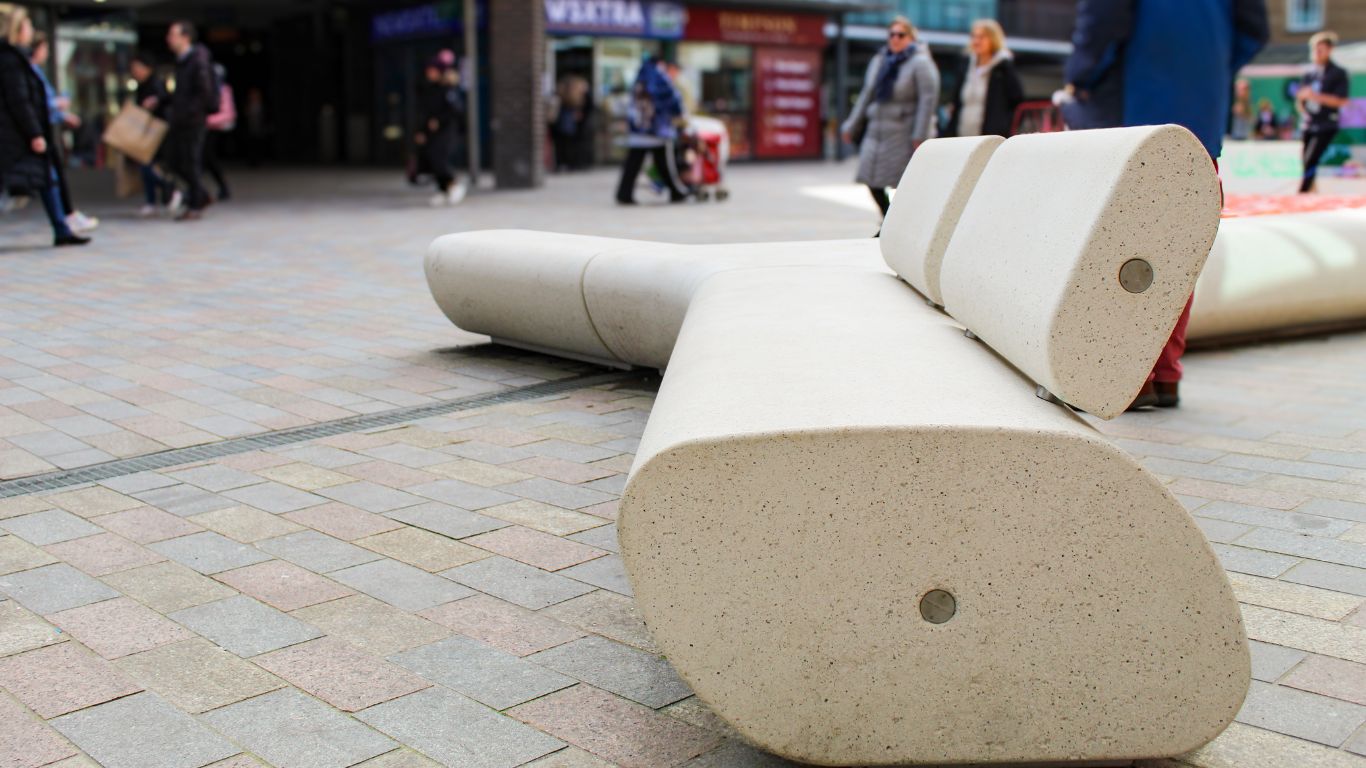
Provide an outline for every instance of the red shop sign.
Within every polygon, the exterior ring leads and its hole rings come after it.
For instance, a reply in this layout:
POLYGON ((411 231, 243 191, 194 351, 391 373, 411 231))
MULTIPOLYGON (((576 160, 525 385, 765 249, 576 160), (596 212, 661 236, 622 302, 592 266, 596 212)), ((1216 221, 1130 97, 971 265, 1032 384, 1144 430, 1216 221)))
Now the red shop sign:
POLYGON ((688 8, 684 39, 717 41, 733 43, 824 47, 826 43, 824 28, 826 20, 821 14, 779 13, 708 8, 688 8))
POLYGON ((821 149, 821 116, 820 111, 822 66, 821 51, 809 48, 755 47, 754 52, 755 158, 810 157, 819 156, 821 149))

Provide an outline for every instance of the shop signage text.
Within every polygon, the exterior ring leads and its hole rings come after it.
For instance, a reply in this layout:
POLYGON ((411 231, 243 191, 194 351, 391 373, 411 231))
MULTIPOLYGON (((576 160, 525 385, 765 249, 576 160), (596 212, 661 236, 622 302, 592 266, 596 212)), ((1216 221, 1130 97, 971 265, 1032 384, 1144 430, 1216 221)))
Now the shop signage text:
POLYGON ((547 31, 552 34, 586 34, 665 39, 678 39, 682 37, 687 13, 681 4, 662 0, 545 0, 547 31))
POLYGON ((755 156, 760 158, 811 157, 819 155, 821 148, 820 87, 822 73, 821 51, 811 48, 771 47, 756 47, 754 51, 754 74, 756 135, 755 156))
POLYGON ((461 31, 461 3, 449 1, 433 3, 376 14, 372 18, 371 39, 375 42, 456 34, 461 31))
POLYGON ((695 40, 708 40, 735 43, 770 45, 825 46, 825 17, 814 14, 722 10, 711 8, 693 8, 688 11, 685 38, 695 40))

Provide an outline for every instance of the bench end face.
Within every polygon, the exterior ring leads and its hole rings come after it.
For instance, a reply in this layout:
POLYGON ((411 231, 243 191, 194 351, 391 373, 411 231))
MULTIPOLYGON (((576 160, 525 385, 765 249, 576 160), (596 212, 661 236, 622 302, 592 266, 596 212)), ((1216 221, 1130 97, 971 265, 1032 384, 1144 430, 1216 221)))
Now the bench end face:
POLYGON ((1018 136, 1007 141, 993 156, 964 212, 946 253, 941 283, 947 311, 1029 377, 1066 402, 1104 419, 1123 413, 1145 381, 1192 292, 1217 233, 1221 204, 1218 178, 1207 152, 1186 128, 1168 125, 1018 136))
POLYGON ((1250 662, 1239 610, 1226 576, 1193 520, 1159 482, 1113 446, 1072 433, 942 428, 922 429, 864 428, 693 441, 656 453, 635 470, 621 502, 620 535, 623 556, 643 617, 682 678, 747 740, 790 760, 819 765, 867 765, 1128 760, 1180 755, 1217 737, 1240 709, 1250 680, 1250 662))
POLYGON ((934 304, 943 305, 940 283, 941 266, 952 234, 972 192, 992 155, 1005 140, 999 136, 979 136, 927 140, 914 153, 903 174, 892 205, 885 218, 879 238, 879 245, 887 266, 934 304))

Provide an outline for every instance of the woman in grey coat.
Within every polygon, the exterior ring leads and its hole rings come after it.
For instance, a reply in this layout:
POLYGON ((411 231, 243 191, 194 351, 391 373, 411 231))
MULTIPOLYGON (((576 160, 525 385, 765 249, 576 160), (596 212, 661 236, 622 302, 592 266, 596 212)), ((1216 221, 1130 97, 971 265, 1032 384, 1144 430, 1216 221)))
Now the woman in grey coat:
POLYGON ((897 185, 916 147, 926 139, 933 138, 939 89, 939 74, 927 46, 916 43, 916 30, 907 18, 898 15, 888 26, 888 45, 880 50, 869 65, 862 90, 849 117, 842 126, 842 136, 847 143, 859 135, 859 166, 856 181, 867 185, 884 216, 890 204, 886 189, 897 185))

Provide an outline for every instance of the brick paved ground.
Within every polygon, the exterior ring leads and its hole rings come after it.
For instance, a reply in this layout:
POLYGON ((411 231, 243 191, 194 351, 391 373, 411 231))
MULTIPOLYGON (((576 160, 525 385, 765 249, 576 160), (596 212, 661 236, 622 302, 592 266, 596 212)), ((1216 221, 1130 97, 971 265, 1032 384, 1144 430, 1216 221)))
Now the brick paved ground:
MULTIPOLYGON (((0 766, 402 766, 766 766, 783 764, 739 744, 674 675, 637 617, 616 551, 614 505, 654 395, 647 380, 474 410, 0 501, 0 766)), ((44 237, 33 218, 0 220, 7 239, 0 246, 0 466, 7 477, 561 378, 586 369, 548 358, 495 352, 448 325, 425 294, 418 257, 431 236, 455 228, 516 225, 534 211, 545 228, 701 241, 858 236, 870 229, 867 213, 830 204, 847 169, 810 165, 737 171, 734 204, 620 211, 604 204, 612 179, 606 173, 560 181, 537 193, 478 196, 456 211, 422 211, 419 199, 384 178, 356 175, 244 179, 244 197, 195 227, 114 219, 101 229, 98 249, 55 252, 26 248, 44 237), (305 195, 287 214, 276 195, 305 195)), ((1164 767, 1366 766, 1366 433, 1366 334, 1194 354, 1180 411, 1130 415, 1099 426, 1171 484, 1215 544, 1243 605, 1257 679, 1238 722, 1208 748, 1164 767)))

